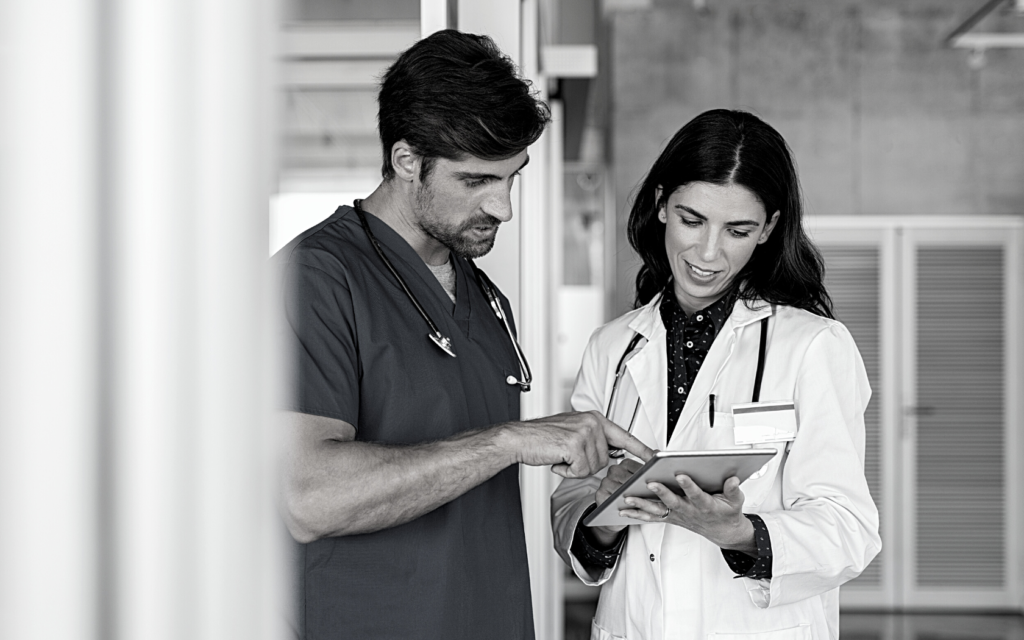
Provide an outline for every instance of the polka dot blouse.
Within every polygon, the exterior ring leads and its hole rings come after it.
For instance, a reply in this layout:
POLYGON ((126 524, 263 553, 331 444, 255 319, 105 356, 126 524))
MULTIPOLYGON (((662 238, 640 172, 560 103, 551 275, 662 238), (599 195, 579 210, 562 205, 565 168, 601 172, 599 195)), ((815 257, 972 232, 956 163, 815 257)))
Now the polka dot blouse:
MULTIPOLYGON (((679 305, 674 295, 664 295, 658 308, 667 332, 668 390, 667 396, 668 406, 667 441, 673 433, 691 388, 712 344, 731 313, 736 299, 734 290, 703 310, 696 311, 688 317, 679 305)), ((772 576, 772 552, 770 536, 767 527, 758 515, 745 514, 755 528, 755 541, 758 553, 756 558, 738 551, 723 550, 723 555, 729 567, 740 577, 766 579, 772 576)))
POLYGON ((688 318, 673 295, 665 295, 662 299, 659 309, 667 334, 668 378, 668 407, 667 442, 671 437, 693 383, 716 336, 731 313, 735 299, 735 295, 726 295, 705 309, 696 312, 688 318))

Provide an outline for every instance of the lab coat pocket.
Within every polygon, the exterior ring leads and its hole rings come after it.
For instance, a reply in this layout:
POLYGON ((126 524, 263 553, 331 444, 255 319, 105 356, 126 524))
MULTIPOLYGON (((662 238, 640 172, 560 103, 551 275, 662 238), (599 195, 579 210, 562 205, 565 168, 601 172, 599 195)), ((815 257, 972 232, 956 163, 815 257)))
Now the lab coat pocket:
POLYGON ((592 621, 591 636, 590 635, 591 640, 626 640, 625 636, 614 635, 608 631, 600 627, 595 620, 592 621))
POLYGON ((779 630, 750 633, 712 633, 708 635, 708 640, 813 640, 813 636, 811 632, 811 625, 808 623, 803 623, 797 626, 779 630))
POLYGON ((702 411, 697 422, 698 428, 693 431, 700 436, 697 441, 684 444, 678 448, 685 450, 712 450, 733 449, 737 448, 733 441, 733 415, 728 412, 712 412, 702 411))

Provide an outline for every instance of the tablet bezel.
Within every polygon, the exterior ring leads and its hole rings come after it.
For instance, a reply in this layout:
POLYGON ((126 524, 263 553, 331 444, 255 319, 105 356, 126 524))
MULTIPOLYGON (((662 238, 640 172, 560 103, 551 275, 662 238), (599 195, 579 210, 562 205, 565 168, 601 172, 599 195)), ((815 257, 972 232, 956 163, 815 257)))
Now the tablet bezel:
POLYGON ((657 496, 646 486, 650 482, 659 482, 681 496, 683 492, 674 478, 680 474, 688 475, 704 491, 710 493, 722 493, 725 480, 735 475, 742 481, 769 463, 778 452, 776 448, 753 448, 703 451, 659 451, 626 482, 582 521, 585 526, 601 526, 646 524, 640 520, 619 516, 619 510, 632 508, 623 501, 628 497, 638 497, 658 500, 657 496))

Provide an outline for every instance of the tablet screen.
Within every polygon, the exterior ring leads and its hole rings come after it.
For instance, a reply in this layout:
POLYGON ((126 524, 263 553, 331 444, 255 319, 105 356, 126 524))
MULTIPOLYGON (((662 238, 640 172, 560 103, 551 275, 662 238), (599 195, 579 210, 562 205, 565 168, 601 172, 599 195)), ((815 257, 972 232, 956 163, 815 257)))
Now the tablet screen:
POLYGON ((642 521, 619 516, 619 510, 631 508, 624 503, 625 497, 658 498, 655 494, 646 487, 649 482, 658 482, 678 493, 683 494, 674 476, 681 474, 689 475, 704 492, 720 494, 728 477, 736 476, 743 481, 770 461, 778 451, 772 448, 702 451, 659 451, 625 483, 584 519, 583 524, 589 526, 603 526, 629 524, 642 524, 642 521))

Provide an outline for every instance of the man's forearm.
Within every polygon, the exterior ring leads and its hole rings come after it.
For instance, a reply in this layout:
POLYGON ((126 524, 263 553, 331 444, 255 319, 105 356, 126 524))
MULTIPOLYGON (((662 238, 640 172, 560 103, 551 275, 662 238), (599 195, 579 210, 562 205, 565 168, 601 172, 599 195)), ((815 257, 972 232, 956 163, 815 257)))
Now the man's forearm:
POLYGON ((443 441, 403 446, 355 442, 355 426, 341 420, 295 412, 286 412, 282 427, 287 437, 283 489, 286 521, 294 537, 303 543, 327 536, 374 532, 408 522, 454 499, 486 481, 511 464, 520 463, 536 466, 551 465, 554 472, 567 477, 586 477, 605 467, 609 447, 623 448, 641 459, 647 459, 654 453, 640 441, 595 412, 566 413, 520 422, 506 422, 478 431, 461 433, 443 441))
POLYGON ((468 432, 443 441, 415 445, 397 446, 351 441, 321 442, 301 457, 303 469, 287 469, 286 496, 292 534, 302 543, 325 537, 368 533, 400 525, 415 519, 458 497, 489 479, 517 460, 501 444, 503 425, 482 431, 468 432))

